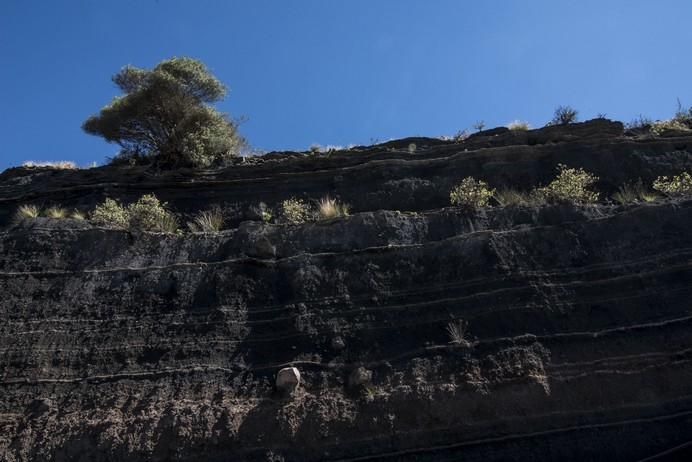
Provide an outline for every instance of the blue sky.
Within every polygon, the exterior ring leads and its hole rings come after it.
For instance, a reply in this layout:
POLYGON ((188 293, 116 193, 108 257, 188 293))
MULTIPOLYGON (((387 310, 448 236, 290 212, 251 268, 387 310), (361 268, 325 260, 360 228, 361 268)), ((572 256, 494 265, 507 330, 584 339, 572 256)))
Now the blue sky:
POLYGON ((27 160, 74 160, 80 164, 101 163, 118 148, 81 132, 80 124, 118 93, 109 78, 125 63, 147 68, 170 56, 191 56, 201 59, 232 90, 219 109, 249 119, 240 128, 253 147, 264 150, 305 149, 312 143, 344 145, 415 135, 451 135, 481 119, 493 127, 519 118, 541 127, 560 103, 574 106, 585 120, 603 111, 611 118, 629 121, 641 113, 652 118, 667 118, 674 112, 677 98, 692 106, 692 26, 692 3, 688 0, 578 0, 471 1, 453 0, 264 0, 208 1, 130 0, 108 1, 82 0, 1 0, 0 5, 0 170, 27 160))

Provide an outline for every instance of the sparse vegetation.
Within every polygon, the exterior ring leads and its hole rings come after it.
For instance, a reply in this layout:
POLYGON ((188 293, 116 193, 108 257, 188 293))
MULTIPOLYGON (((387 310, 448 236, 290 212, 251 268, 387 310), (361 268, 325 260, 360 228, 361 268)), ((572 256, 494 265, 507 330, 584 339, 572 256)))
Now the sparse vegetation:
POLYGON ((327 196, 327 197, 321 199, 318 204, 318 214, 321 219, 330 219, 344 216, 348 216, 349 212, 349 205, 340 203, 340 202, 327 196))
POLYGON ((416 151, 417 147, 415 143, 410 143, 408 146, 408 151, 410 154, 414 154, 416 151))
POLYGON ((485 181, 478 180, 472 177, 466 177, 458 185, 454 187, 450 193, 450 201, 452 205, 470 208, 478 208, 487 206, 491 197, 495 194, 495 189, 489 189, 488 185, 485 181))
POLYGON ((484 130, 486 126, 484 121, 480 120, 481 121, 478 121, 473 124, 473 128, 478 132, 480 132, 484 130))
POLYGON ((87 133, 103 137, 106 141, 116 143, 121 146, 121 152, 113 161, 132 163, 146 163, 153 162, 160 166, 171 167, 186 166, 203 168, 222 165, 237 155, 245 143, 238 133, 236 125, 228 116, 217 111, 209 104, 220 100, 225 96, 226 87, 212 75, 203 63, 194 59, 182 57, 165 60, 150 70, 129 66, 122 68, 112 79, 124 94, 115 98, 97 114, 87 119, 82 126, 87 133))
POLYGON ((221 230, 223 226, 224 220, 223 214, 220 208, 216 207, 209 210, 201 211, 195 216, 191 222, 188 222, 188 228, 193 232, 204 232, 208 233, 213 232, 217 232, 221 230))
POLYGON ((312 213, 309 205, 301 199, 295 198, 291 198, 283 201, 281 204, 281 215, 284 221, 290 224, 300 224, 310 220, 312 213))
POLYGON ((687 172, 682 172, 681 174, 670 177, 666 176, 659 176, 653 183, 653 189, 661 192, 669 196, 674 197, 688 196, 692 195, 692 175, 687 172))
POLYGON ((447 326, 447 332, 450 339, 450 343, 457 345, 465 346, 470 347, 471 343, 466 337, 468 329, 468 322, 461 319, 454 321, 450 322, 447 326))
POLYGON ((161 203, 155 195, 149 194, 142 197, 127 207, 122 206, 119 202, 109 198, 95 208, 91 215, 91 221, 99 225, 118 228, 157 232, 172 233, 178 231, 178 221, 174 214, 167 209, 165 203, 161 203))
POLYGON ((569 106, 561 106, 556 107, 553 118, 550 123, 552 125, 565 125, 577 122, 578 111, 573 108, 569 106))
POLYGON ((129 216, 129 228, 134 229, 156 232, 174 233, 178 228, 177 218, 168 210, 166 203, 161 203, 157 197, 153 194, 148 194, 139 198, 136 202, 129 205, 127 209, 129 216))
POLYGON ((22 163, 22 167, 34 167, 38 168, 43 167, 43 168, 64 169, 78 169, 77 165, 71 161, 66 161, 26 161, 22 163))
POLYGON ((49 218, 57 219, 61 219, 65 218, 69 215, 68 214, 67 210, 61 207, 57 206, 52 206, 45 210, 45 216, 49 218))
POLYGON ((80 211, 75 209, 71 212, 70 217, 71 219, 83 221, 84 220, 86 220, 86 218, 85 214, 80 211))
POLYGON ((652 124, 653 123, 651 119, 640 114, 637 118, 633 119, 630 123, 625 124, 625 128, 632 130, 649 130, 652 124))
POLYGON ((458 143, 463 141, 467 139, 470 135, 466 129, 462 130, 459 130, 452 138, 453 141, 458 143))
POLYGON ((117 201, 107 197, 102 203, 98 204, 92 212, 90 218, 91 221, 95 224, 107 227, 112 227, 126 229, 129 227, 129 211, 117 201))
POLYGON ((525 121, 516 120, 511 122, 506 126, 510 129, 510 130, 515 132, 520 131, 526 131, 530 129, 530 125, 529 123, 525 121))
POLYGON ((595 203, 599 197, 598 193, 590 189, 599 178, 580 168, 570 168, 563 164, 558 164, 558 176, 546 186, 536 190, 536 193, 542 195, 548 202, 569 202, 577 204, 595 203))
POLYGON ((498 204, 503 207, 510 206, 538 206, 545 203, 545 199, 542 194, 537 194, 535 191, 527 192, 509 188, 506 188, 495 191, 493 197, 498 204))
POLYGON ((653 121, 650 119, 641 115, 636 119, 626 125, 626 128, 633 130, 639 130, 648 131, 652 134, 658 136, 669 130, 680 131, 688 131, 692 130, 692 108, 684 108, 678 99, 678 104, 677 109, 673 117, 669 119, 653 121))
POLYGON ((641 180, 640 178, 637 182, 627 183, 619 187, 617 192, 613 194, 612 198, 617 202, 624 205, 627 204, 642 202, 653 202, 659 197, 655 192, 648 190, 641 180))
POLYGON ((684 123, 674 118, 673 119, 669 119, 655 122, 651 124, 650 129, 651 133, 658 136, 669 130, 680 131, 688 131, 689 129, 684 123))
POLYGON ((19 206, 15 214, 15 222, 19 222, 25 219, 31 219, 39 217, 40 213, 40 209, 36 205, 30 204, 25 204, 19 206))

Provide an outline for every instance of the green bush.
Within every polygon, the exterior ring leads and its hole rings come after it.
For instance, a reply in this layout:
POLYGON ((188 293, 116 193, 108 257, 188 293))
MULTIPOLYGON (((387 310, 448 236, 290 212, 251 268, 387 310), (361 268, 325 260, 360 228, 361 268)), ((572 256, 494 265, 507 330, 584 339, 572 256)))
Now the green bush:
POLYGON ((129 228, 130 218, 128 210, 117 201, 107 197, 101 204, 98 204, 92 212, 90 216, 91 221, 96 224, 107 227, 112 227, 125 229, 129 228))
POLYGON ((599 197, 598 193, 589 189, 593 184, 598 181, 598 177, 591 174, 580 168, 569 168, 563 164, 558 164, 558 176, 546 186, 536 190, 536 192, 544 197, 547 201, 554 202, 569 202, 577 204, 592 203, 597 201, 599 197))
POLYGON ((91 221, 96 224, 109 227, 156 232, 173 233, 178 230, 178 223, 174 214, 166 209, 166 203, 161 203, 155 195, 149 194, 141 197, 135 202, 124 208, 119 202, 109 198, 95 208, 91 215, 91 221))
POLYGON ((692 175, 687 172, 682 172, 681 174, 672 176, 673 177, 662 176, 658 177, 653 183, 653 189, 661 192, 667 195, 675 197, 692 195, 692 175))
POLYGON ((226 92, 225 86, 211 74, 202 62, 189 58, 173 58, 161 62, 151 70, 127 66, 113 76, 113 81, 125 95, 115 98, 96 115, 89 117, 82 126, 87 133, 103 137, 107 141, 119 144, 122 150, 115 160, 136 163, 153 162, 162 167, 190 166, 203 168, 222 165, 237 154, 245 142, 237 132, 236 124, 208 104, 221 100, 226 92))
POLYGON ((290 224, 300 224, 309 221, 313 215, 309 205, 301 199, 293 198, 282 201, 280 208, 281 208, 281 214, 284 221, 290 224))
POLYGON ((495 189, 489 189, 486 182, 470 177, 466 177, 458 185, 454 187, 450 193, 450 201, 452 205, 470 208, 478 208, 487 206, 491 197, 495 194, 495 189))
POLYGON ((144 231, 174 233, 178 228, 178 223, 176 218, 166 207, 167 203, 161 203, 156 196, 152 194, 141 196, 136 202, 129 205, 127 209, 129 216, 129 225, 131 229, 136 229, 144 231))

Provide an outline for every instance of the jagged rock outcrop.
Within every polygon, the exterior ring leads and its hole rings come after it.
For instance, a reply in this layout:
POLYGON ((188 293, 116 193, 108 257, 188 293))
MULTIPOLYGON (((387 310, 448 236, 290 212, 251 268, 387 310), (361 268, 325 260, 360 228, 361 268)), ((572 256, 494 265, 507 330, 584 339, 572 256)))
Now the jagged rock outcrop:
POLYGON ((549 181, 558 163, 580 166, 600 176, 599 189, 607 194, 624 182, 692 169, 692 137, 627 137, 619 123, 601 121, 523 132, 480 133, 460 142, 417 138, 327 155, 274 154, 218 172, 163 172, 107 167, 81 171, 12 168, 0 177, 0 460, 15 461, 119 460, 300 461, 410 460, 629 461, 655 456, 684 458, 692 437, 692 334, 692 200, 666 200, 636 205, 496 207, 473 212, 449 207, 448 190, 461 178, 472 174, 493 184, 527 188, 549 181), (107 196, 129 201, 151 191, 183 215, 220 203, 229 214, 228 229, 216 233, 152 234, 101 228, 76 220, 32 219, 14 225, 10 219, 18 205, 28 203, 88 209, 107 196), (260 201, 272 206, 293 195, 317 199, 328 194, 353 205, 353 216, 299 225, 270 224, 248 219, 260 201), (290 397, 277 391, 276 373, 291 366, 300 369, 301 384, 290 397), (450 338, 450 324, 467 321, 463 343, 450 338))

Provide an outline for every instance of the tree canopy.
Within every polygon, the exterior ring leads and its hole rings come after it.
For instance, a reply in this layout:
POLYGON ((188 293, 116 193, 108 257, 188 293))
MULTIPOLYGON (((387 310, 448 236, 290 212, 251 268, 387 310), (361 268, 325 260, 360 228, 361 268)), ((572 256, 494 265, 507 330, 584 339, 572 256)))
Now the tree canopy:
POLYGON ((90 134, 101 136, 107 141, 121 145, 121 153, 115 158, 132 162, 153 162, 161 166, 172 167, 180 166, 207 167, 222 165, 231 158, 237 156, 245 141, 237 132, 237 125, 225 114, 219 112, 209 104, 222 100, 228 90, 217 78, 213 76, 202 62, 191 58, 182 57, 164 60, 150 70, 129 66, 124 67, 111 78, 124 94, 117 96, 96 115, 89 117, 82 125, 83 130, 90 134))

